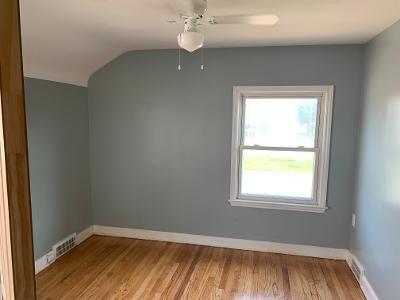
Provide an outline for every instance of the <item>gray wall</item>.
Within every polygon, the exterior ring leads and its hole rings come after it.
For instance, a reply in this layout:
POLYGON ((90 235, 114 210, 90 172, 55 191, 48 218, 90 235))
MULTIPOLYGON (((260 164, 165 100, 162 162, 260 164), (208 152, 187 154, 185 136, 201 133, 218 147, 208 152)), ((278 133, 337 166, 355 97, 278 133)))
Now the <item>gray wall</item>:
POLYGON ((25 89, 27 116, 30 176, 31 186, 35 258, 40 257, 49 251, 52 245, 73 232, 78 232, 92 224, 91 215, 89 173, 89 151, 87 89, 71 85, 29 78, 25 78, 25 89))
POLYGON ((261 240, 295 243, 344 248, 348 247, 351 207, 354 182, 355 140, 360 94, 363 50, 363 46, 307 46, 301 47, 240 48, 234 49, 205 49, 206 71, 200 71, 200 57, 198 52, 191 55, 183 54, 183 71, 176 71, 177 50, 139 51, 126 53, 96 72, 89 80, 90 147, 92 199, 94 224, 141 228, 157 230, 261 240), (232 98, 232 88, 236 85, 321 85, 335 84, 335 96, 328 198, 329 210, 324 214, 232 207, 228 203, 229 189, 232 98))
POLYGON ((400 21, 388 30, 381 34, 368 45, 366 53, 363 110, 361 127, 358 175, 358 185, 354 208, 357 218, 356 228, 351 233, 350 247, 366 268, 367 277, 380 298, 381 299, 399 299, 400 247, 400 96, 400 21))

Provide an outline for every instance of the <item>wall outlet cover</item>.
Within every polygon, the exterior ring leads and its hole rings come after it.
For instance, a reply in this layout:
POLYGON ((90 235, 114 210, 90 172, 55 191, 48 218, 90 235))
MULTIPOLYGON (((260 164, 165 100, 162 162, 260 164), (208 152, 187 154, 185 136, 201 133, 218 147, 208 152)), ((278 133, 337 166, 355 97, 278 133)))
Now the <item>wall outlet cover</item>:
POLYGON ((356 216, 353 212, 352 217, 352 227, 355 228, 356 224, 356 216))
POLYGON ((55 259, 55 256, 53 251, 49 252, 46 256, 46 260, 47 264, 48 264, 52 263, 55 259))

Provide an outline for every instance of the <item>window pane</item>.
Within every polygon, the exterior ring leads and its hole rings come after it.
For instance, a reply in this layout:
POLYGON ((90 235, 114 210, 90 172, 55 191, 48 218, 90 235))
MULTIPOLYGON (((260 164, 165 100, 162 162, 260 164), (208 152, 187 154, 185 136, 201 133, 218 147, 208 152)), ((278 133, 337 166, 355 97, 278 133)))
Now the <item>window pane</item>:
POLYGON ((279 147, 297 147, 301 146, 308 147, 314 147, 314 142, 317 114, 318 99, 314 98, 246 98, 245 104, 244 145, 256 145, 279 147))
POLYGON ((241 184, 241 195, 251 195, 259 197, 267 196, 282 197, 290 197, 312 199, 315 153, 311 152, 278 151, 260 150, 252 150, 244 149, 242 157, 241 184))

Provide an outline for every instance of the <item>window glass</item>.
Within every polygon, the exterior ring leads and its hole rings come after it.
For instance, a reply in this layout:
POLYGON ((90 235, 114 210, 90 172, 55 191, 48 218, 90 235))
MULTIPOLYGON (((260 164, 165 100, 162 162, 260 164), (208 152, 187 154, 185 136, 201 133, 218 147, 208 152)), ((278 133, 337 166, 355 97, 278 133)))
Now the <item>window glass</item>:
POLYGON ((255 150, 244 149, 242 154, 241 175, 241 194, 259 197, 279 197, 308 199, 312 200, 315 156, 315 152, 255 150))
POLYGON ((315 137, 317 118, 318 99, 314 98, 245 98, 243 141, 245 145, 255 145, 275 147, 308 147, 313 148, 315 143, 315 137))

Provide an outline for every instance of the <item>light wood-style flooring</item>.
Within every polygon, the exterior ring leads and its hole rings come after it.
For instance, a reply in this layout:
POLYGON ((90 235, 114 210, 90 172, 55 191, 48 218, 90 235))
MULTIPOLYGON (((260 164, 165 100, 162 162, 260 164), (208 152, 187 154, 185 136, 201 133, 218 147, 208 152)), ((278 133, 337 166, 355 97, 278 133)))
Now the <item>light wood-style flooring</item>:
POLYGON ((333 260, 221 248, 113 237, 94 236, 75 248, 37 275, 37 287, 38 299, 188 299, 258 299, 365 299, 356 280, 345 262, 333 260))

